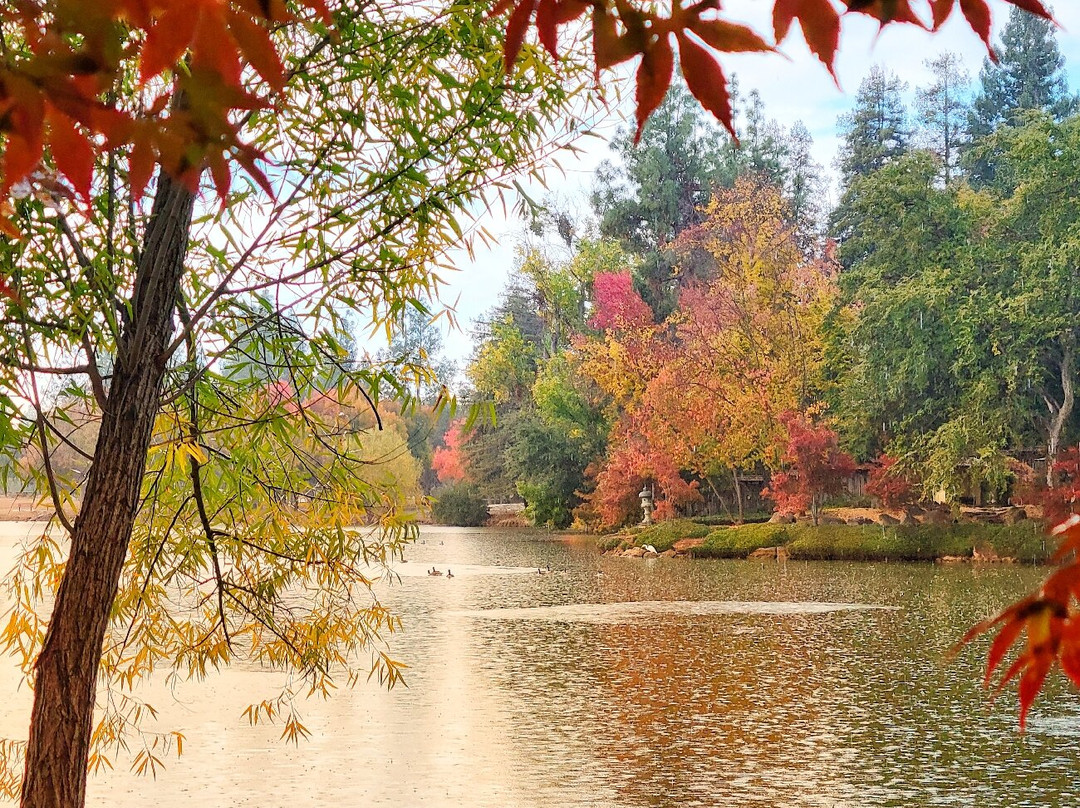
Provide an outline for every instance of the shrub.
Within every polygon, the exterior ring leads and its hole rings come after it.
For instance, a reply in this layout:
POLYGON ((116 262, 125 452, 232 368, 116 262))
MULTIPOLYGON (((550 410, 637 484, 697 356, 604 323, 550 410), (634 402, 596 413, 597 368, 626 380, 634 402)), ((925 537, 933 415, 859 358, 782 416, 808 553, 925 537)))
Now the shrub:
POLYGON ((788 531, 791 526, 781 524, 759 523, 714 530, 706 536, 703 544, 690 550, 692 556, 702 558, 741 558, 760 548, 785 545, 790 539, 788 531))
POLYGON ((473 485, 459 483, 442 488, 436 493, 432 511, 432 518, 435 523, 445 525, 472 527, 483 525, 489 517, 489 513, 486 501, 481 497, 473 485))
POLYGON ((710 527, 695 522, 688 519, 675 519, 654 524, 644 528, 636 534, 635 541, 638 546, 651 545, 661 552, 671 548, 677 541, 688 538, 703 538, 710 533, 710 527))

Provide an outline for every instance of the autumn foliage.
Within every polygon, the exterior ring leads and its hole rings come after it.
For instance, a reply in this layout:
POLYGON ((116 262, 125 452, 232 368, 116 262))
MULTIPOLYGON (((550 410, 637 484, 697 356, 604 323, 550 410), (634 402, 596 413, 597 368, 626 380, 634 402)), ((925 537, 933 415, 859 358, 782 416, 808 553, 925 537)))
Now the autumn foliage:
POLYGON ((917 484, 897 466, 898 459, 883 453, 870 469, 867 483, 864 489, 865 493, 878 499, 885 508, 897 508, 914 502, 917 498, 917 484))
POLYGON ((466 478, 465 466, 462 449, 466 434, 463 421, 455 421, 447 432, 444 438, 444 446, 435 449, 432 459, 432 465, 441 483, 461 482, 466 478))
POLYGON ((766 494, 775 501, 780 512, 792 514, 809 510, 816 525, 821 507, 828 496, 840 493, 846 480, 855 471, 855 463, 851 456, 839 449, 837 434, 829 427, 804 414, 790 411, 780 416, 788 434, 788 442, 782 458, 784 468, 774 474, 766 494))
POLYGON ((996 616, 980 623, 967 632, 957 647, 964 645, 979 635, 994 629, 998 632, 990 646, 984 682, 988 686, 1011 648, 1024 636, 1021 652, 1002 673, 996 686, 999 690, 1014 678, 1019 677, 1020 727, 1024 728, 1028 712, 1049 673, 1056 664, 1075 685, 1080 686, 1080 612, 1076 606, 1080 596, 1080 516, 1074 514, 1051 531, 1062 539, 1054 560, 1066 563, 1046 579, 1036 593, 1014 604, 996 616))
MULTIPOLYGON (((689 91, 734 135, 732 108, 727 79, 717 57, 721 53, 772 51, 789 36, 793 23, 798 22, 807 46, 832 74, 842 28, 840 11, 870 16, 884 26, 901 22, 937 31, 958 7, 971 28, 986 44, 991 59, 997 58, 990 44, 991 12, 988 0, 845 0, 838 5, 831 0, 773 0, 773 34, 775 45, 744 24, 723 17, 719 0, 671 4, 669 14, 652 5, 639 5, 620 0, 499 0, 492 13, 509 12, 504 53, 508 72, 512 69, 531 25, 535 27, 540 44, 557 57, 559 28, 590 13, 595 61, 597 71, 640 57, 636 75, 637 137, 651 113, 660 105, 672 80, 676 55, 689 91)), ((1012 5, 1050 19, 1049 9, 1039 0, 1004 0, 1012 5)))
MULTIPOLYGON (((125 154, 130 184, 138 198, 158 164, 194 189, 203 170, 208 167, 220 195, 229 190, 233 160, 265 187, 270 187, 258 164, 260 150, 240 140, 235 114, 269 106, 288 80, 272 36, 275 30, 299 20, 283 3, 213 0, 102 0, 95 2, 59 0, 46 4, 50 13, 36 3, 6 4, 0 17, 5 27, 5 43, 13 44, 0 71, 0 103, 4 110, 1 196, 6 198, 15 184, 31 179, 53 193, 64 192, 56 177, 63 176, 80 196, 89 200, 96 155, 107 151, 125 154), (142 89, 139 106, 122 105, 109 99, 125 95, 116 90, 133 79, 142 89)), ((329 14, 322 0, 304 0, 296 5, 302 14, 329 24, 329 14)), ((0 224, 9 235, 18 235, 6 215, 0 224)))

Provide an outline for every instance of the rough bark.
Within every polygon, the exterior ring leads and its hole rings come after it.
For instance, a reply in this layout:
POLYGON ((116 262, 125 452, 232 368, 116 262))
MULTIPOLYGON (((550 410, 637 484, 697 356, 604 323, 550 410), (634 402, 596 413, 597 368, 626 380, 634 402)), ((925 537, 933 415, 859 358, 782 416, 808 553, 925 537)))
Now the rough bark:
POLYGON ((1053 470, 1053 465, 1060 449, 1061 436, 1074 408, 1075 398, 1073 379, 1074 371, 1074 341, 1071 336, 1063 340, 1063 350, 1060 368, 1061 382, 1063 394, 1062 402, 1053 414, 1051 421, 1048 438, 1046 480, 1048 486, 1053 487, 1055 482, 1053 470))
POLYGON ((174 328, 173 321, 195 197, 185 187, 161 175, 138 266, 128 322, 118 347, 115 367, 89 477, 71 540, 70 556, 36 668, 33 707, 21 804, 25 808, 81 808, 85 803, 86 774, 98 672, 110 610, 115 597, 134 522, 165 366, 164 353, 174 328))

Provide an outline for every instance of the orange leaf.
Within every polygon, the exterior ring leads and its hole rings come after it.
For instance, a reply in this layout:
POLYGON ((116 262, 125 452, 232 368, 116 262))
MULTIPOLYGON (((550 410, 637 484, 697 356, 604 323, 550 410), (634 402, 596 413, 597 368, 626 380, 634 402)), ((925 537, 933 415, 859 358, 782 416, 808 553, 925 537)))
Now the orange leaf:
POLYGON ((810 49, 823 63, 835 77, 833 65, 839 41, 840 27, 840 17, 829 0, 777 0, 774 6, 774 30, 777 43, 781 42, 786 36, 793 21, 798 19, 802 28, 805 40, 810 49))
POLYGON ((536 9, 536 28, 541 43, 553 58, 558 58, 557 46, 558 8, 558 0, 539 0, 536 9))
POLYGON ((537 4, 537 0, 521 0, 508 19, 505 36, 504 51, 505 70, 509 74, 524 42, 525 34, 537 4))
POLYGON ((155 153, 151 138, 151 134, 144 126, 132 140, 128 163, 129 163, 128 180, 131 190, 132 197, 137 201, 141 199, 152 176, 155 164, 155 153))
POLYGON ((646 121, 663 100, 671 81, 674 63, 674 56, 669 40, 669 36, 665 34, 656 40, 642 55, 642 59, 636 74, 636 104, 637 128, 635 136, 635 144, 639 140, 646 121))
POLYGON ((228 199, 228 195, 231 185, 231 172, 227 160, 223 154, 219 152, 212 156, 208 161, 211 174, 218 195, 220 200, 222 211, 227 205, 228 199))
POLYGON ((990 41, 991 25, 991 15, 990 10, 985 0, 959 0, 961 10, 973 30, 985 43, 992 61, 997 62, 997 56, 990 41))
POLYGON ((229 29, 239 46, 243 56, 254 69, 265 79, 272 89, 278 92, 284 89, 285 82, 284 69, 279 55, 266 29, 252 20, 249 16, 230 10, 228 14, 229 29))
POLYGON ((219 5, 213 4, 207 6, 200 16, 191 45, 192 55, 192 72, 202 69, 215 71, 226 85, 240 87, 241 69, 236 41, 228 30, 223 8, 219 5))
POLYGON ((78 132, 70 118, 53 108, 49 108, 47 115, 49 127, 49 143, 52 155, 57 167, 71 182, 76 192, 89 202, 93 175, 95 152, 88 139, 78 132))
POLYGON ((1005 1, 1023 10, 1049 20, 1053 20, 1053 16, 1047 7, 1039 0, 1007 0, 1005 1))
POLYGON ((141 83, 145 83, 165 70, 173 68, 191 44, 200 16, 201 4, 193 4, 193 7, 182 3, 174 3, 166 7, 164 13, 149 31, 140 55, 139 74, 141 83))
POLYGON ((849 12, 865 14, 877 19, 882 26, 893 23, 910 23, 925 28, 924 23, 915 15, 910 6, 910 0, 845 0, 848 7, 849 12))
POLYGON ((710 53, 681 32, 678 36, 681 69, 688 88, 695 98, 725 126, 734 138, 736 137, 733 126, 730 98, 727 87, 727 80, 720 66, 710 53))
POLYGON ((931 0, 931 6, 933 18, 933 30, 937 31, 950 16, 956 0, 931 0))
POLYGON ((593 10, 593 38, 594 57, 597 70, 609 68, 630 59, 640 51, 633 47, 628 36, 618 34, 615 17, 607 13, 605 9, 598 7, 593 10))
POLYGON ((1021 733, 1025 728, 1027 715, 1051 667, 1052 658, 1040 658, 1027 667, 1022 676, 1019 685, 1019 694, 1020 708, 1019 721, 1021 733))
POLYGON ((698 18, 687 26, 711 48, 724 52, 768 52, 776 49, 753 30, 745 26, 721 20, 702 20, 698 18))

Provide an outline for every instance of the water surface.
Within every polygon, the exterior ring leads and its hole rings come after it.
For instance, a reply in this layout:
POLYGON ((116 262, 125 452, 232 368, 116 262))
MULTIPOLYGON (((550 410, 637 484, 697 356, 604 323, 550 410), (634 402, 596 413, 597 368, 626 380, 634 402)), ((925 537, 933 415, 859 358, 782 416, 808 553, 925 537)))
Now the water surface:
MULTIPOLYGON (((1042 571, 1015 567, 984 569, 902 565, 721 562, 603 558, 590 543, 529 533, 426 528, 393 585, 382 585, 384 600, 404 617, 405 631, 391 640, 394 656, 408 664, 408 686, 389 693, 370 683, 300 705, 312 739, 293 748, 278 739, 281 727, 251 726, 240 716, 246 704, 277 692, 282 675, 238 667, 199 683, 150 689, 162 728, 185 732, 185 755, 152 780, 133 776, 123 768, 91 779, 88 802, 95 806, 231 806, 469 806, 499 808, 746 806, 752 808, 829 806, 1080 806, 1080 699, 1058 684, 1036 706, 1026 735, 1018 735, 1014 692, 991 705, 978 685, 984 646, 946 664, 943 655, 965 628, 1036 585, 1042 571), (432 565, 454 577, 426 575, 432 565)), ((10 669, 3 680, 12 697, 0 706, 0 731, 22 735, 30 702, 10 669)))

